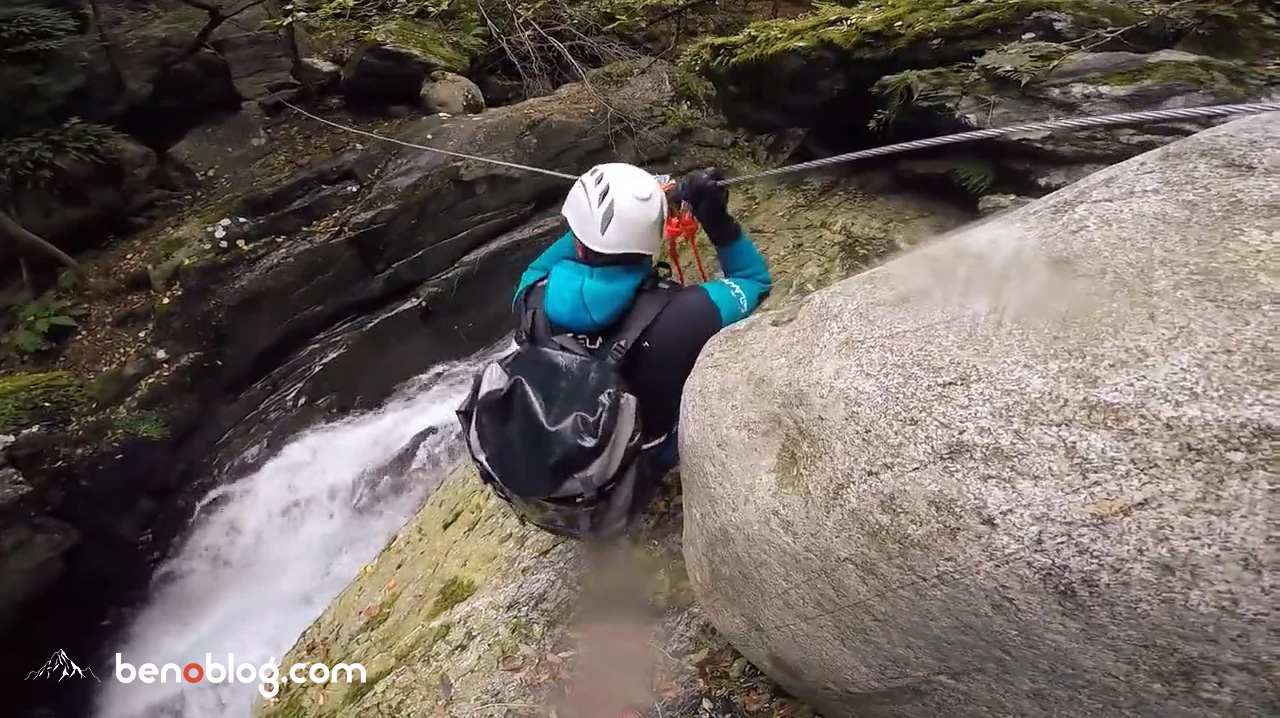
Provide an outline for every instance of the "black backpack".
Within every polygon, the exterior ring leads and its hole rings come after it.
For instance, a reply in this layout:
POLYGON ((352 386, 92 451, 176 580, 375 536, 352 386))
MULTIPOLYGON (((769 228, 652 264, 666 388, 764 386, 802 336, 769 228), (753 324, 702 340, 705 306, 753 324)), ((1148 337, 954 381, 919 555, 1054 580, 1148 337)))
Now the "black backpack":
POLYGON ((569 334, 554 334, 542 308, 543 283, 536 284, 523 296, 520 326, 515 333, 516 350, 487 365, 475 378, 468 397, 457 411, 466 445, 482 479, 524 520, 554 534, 579 538, 603 538, 621 533, 649 493, 649 484, 655 480, 641 446, 643 428, 636 396, 620 371, 621 364, 641 334, 658 317, 682 286, 654 275, 638 293, 635 303, 596 350, 591 351, 569 334))

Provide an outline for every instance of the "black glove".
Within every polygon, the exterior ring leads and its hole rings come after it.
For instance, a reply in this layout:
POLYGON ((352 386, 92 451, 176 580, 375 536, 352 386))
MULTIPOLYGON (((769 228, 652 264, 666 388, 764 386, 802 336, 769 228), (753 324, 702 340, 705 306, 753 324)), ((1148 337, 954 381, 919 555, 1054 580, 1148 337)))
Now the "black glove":
POLYGON ((702 226, 711 242, 718 247, 727 246, 737 240, 741 233, 740 224, 727 212, 728 188, 718 182, 724 179, 723 173, 717 168, 709 168, 689 174, 681 181, 678 192, 680 199, 688 203, 694 216, 702 226))

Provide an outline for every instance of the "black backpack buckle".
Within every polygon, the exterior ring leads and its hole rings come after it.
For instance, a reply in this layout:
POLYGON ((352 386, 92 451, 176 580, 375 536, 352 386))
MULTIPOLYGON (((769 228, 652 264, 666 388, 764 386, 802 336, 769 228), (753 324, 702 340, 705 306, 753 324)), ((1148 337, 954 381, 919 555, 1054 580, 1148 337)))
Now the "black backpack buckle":
POLYGON ((610 348, 608 355, 608 360, 612 363, 616 363, 620 362, 627 352, 628 344, 625 340, 621 340, 614 343, 610 348))

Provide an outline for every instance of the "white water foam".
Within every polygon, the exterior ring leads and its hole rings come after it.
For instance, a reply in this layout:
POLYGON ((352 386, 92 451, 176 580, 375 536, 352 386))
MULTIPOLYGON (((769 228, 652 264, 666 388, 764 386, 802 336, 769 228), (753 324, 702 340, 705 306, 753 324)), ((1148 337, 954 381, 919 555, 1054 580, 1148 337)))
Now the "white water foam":
MULTIPOLYGON (((256 471, 235 482, 213 490, 199 506, 190 538, 156 574, 150 603, 138 615, 123 644, 111 651, 130 664, 205 663, 207 652, 215 663, 225 663, 230 652, 237 664, 263 665, 274 657, 278 666, 299 635, 421 505, 434 483, 463 456, 455 412, 477 368, 510 345, 508 339, 463 362, 442 365, 411 381, 380 409, 304 432, 256 471), (377 469, 396 457, 416 435, 432 427, 439 429, 419 446, 407 481, 381 481, 377 469)), ((98 718, 241 718, 249 715, 258 695, 257 684, 197 682, 122 683, 104 675, 95 713, 98 718)))

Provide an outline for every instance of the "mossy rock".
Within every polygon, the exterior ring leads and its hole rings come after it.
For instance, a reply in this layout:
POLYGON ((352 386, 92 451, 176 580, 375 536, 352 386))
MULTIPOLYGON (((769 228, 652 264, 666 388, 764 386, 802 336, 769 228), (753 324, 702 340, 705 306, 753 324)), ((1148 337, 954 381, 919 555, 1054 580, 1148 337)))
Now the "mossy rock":
POLYGON ((404 47, 433 60, 442 68, 460 73, 466 73, 469 69, 472 58, 485 49, 485 42, 466 28, 450 27, 436 22, 412 19, 397 19, 372 29, 367 39, 374 42, 404 47))
POLYGON ((1216 97, 1224 101, 1239 102, 1254 98, 1262 91, 1266 83, 1263 74, 1243 64, 1204 56, 1190 56, 1185 59, 1153 61, 1132 69, 1089 76, 1084 80, 1093 85, 1115 87, 1148 84, 1196 89, 1212 93, 1216 97))
POLYGON ((67 371, 48 372, 26 372, 0 377, 0 434, 16 433, 30 426, 47 423, 65 424, 92 402, 78 380, 67 371))
POLYGON ((978 52, 1012 38, 1008 35, 1036 12, 1056 12, 1068 14, 1082 31, 1136 24, 1143 16, 1129 7, 1099 0, 999 0, 981 3, 964 0, 867 0, 854 6, 822 5, 810 13, 794 18, 754 23, 737 35, 705 39, 691 46, 683 58, 684 66, 705 72, 714 68, 753 63, 791 53, 803 55, 827 49, 862 60, 883 61, 920 53, 923 48, 944 48, 952 52, 978 52))
POLYGON ((1176 49, 1226 59, 1252 60, 1280 55, 1280 20, 1275 3, 1269 0, 1196 0, 1192 2, 1175 3, 1165 11, 1176 28, 1182 28, 1181 37, 1176 49))

